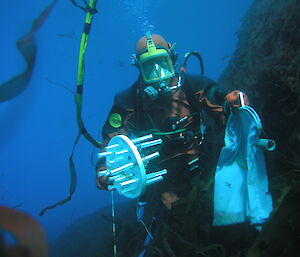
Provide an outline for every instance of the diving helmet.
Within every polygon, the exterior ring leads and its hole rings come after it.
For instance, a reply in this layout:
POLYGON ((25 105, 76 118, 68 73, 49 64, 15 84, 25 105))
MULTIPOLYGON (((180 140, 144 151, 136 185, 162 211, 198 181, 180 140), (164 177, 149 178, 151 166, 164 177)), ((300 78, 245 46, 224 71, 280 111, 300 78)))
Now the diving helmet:
POLYGON ((148 31, 145 36, 140 39, 137 43, 136 48, 136 60, 141 73, 143 79, 145 83, 152 86, 157 89, 168 86, 170 84, 171 78, 175 76, 174 66, 169 52, 169 45, 162 36, 158 35, 151 35, 148 31))

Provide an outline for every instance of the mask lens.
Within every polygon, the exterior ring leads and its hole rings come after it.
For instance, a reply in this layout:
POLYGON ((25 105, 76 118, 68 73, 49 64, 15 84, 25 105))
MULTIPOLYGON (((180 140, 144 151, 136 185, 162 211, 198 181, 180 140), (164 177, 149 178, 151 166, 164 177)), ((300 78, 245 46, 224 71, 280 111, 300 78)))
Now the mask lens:
POLYGON ((146 83, 151 83, 163 80, 174 76, 174 70, 172 62, 169 56, 167 55, 162 55, 160 56, 156 56, 147 60, 146 60, 141 64, 141 68, 142 74, 146 83))

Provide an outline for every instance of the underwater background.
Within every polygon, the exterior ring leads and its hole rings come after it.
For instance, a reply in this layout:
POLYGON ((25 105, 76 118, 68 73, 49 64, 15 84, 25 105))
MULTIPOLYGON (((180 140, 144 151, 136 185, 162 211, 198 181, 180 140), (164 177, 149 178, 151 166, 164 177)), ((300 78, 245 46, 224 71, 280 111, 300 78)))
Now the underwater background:
MULTIPOLYGON (((54 240, 68 226, 82 216, 93 213, 102 207, 110 205, 111 193, 99 191, 95 185, 95 171, 90 159, 96 160, 93 146, 82 137, 75 150, 74 159, 77 171, 77 187, 72 200, 63 205, 48 211, 42 216, 38 216, 42 209, 67 197, 70 183, 69 158, 78 130, 76 120, 74 96, 71 91, 76 92, 76 82, 79 45, 85 17, 84 11, 77 7, 70 1, 17 1, 2 1, 0 11, 2 36, 0 42, 0 54, 2 58, 0 73, 0 85, 26 69, 26 62, 16 47, 16 41, 30 32, 33 21, 37 19, 45 8, 53 3, 53 7, 35 34, 37 54, 31 79, 16 97, 0 103, 0 204, 15 208, 26 212, 37 218, 46 230, 49 240, 54 240)), ((97 138, 104 123, 116 93, 130 86, 135 80, 138 74, 136 68, 132 67, 130 57, 134 52, 136 41, 148 31, 163 35, 170 43, 174 43, 181 59, 186 51, 198 50, 203 57, 205 68, 205 75, 217 81, 235 49, 237 39, 236 32, 239 28, 243 17, 253 0, 214 0, 210 1, 198 0, 175 1, 159 0, 112 0, 110 1, 98 1, 86 52, 83 103, 83 119, 90 134, 97 138)), ((187 68, 189 72, 199 72, 199 64, 192 58, 187 68)), ((116 202, 127 201, 123 197, 117 196, 116 202)), ((76 1, 80 5, 84 5, 84 1, 76 1)))

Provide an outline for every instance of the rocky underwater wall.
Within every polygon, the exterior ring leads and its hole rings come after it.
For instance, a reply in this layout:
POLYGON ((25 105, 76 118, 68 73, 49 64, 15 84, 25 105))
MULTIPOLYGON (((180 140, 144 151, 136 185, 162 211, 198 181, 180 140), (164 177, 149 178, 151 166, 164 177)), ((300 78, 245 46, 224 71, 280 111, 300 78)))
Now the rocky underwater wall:
POLYGON ((251 104, 261 117, 264 129, 264 137, 274 139, 277 144, 276 150, 266 154, 270 191, 273 197, 275 210, 246 257, 279 256, 299 256, 297 252, 300 235, 300 193, 299 189, 300 183, 300 0, 256 0, 248 11, 237 34, 238 38, 236 49, 227 67, 220 78, 220 82, 226 87, 232 89, 243 89, 249 97, 251 104))
MULTIPOLYGON (((274 139, 277 144, 277 150, 269 162, 271 180, 278 176, 282 176, 288 179, 294 179, 295 176, 299 176, 300 164, 300 124, 299 120, 300 116, 300 1, 296 0, 256 0, 248 11, 243 21, 241 28, 238 32, 238 42, 234 53, 227 67, 221 76, 220 81, 227 87, 233 89, 241 89, 247 92, 252 105, 261 117, 266 135, 265 136, 274 139)), ((273 193, 277 194, 275 188, 273 193)))

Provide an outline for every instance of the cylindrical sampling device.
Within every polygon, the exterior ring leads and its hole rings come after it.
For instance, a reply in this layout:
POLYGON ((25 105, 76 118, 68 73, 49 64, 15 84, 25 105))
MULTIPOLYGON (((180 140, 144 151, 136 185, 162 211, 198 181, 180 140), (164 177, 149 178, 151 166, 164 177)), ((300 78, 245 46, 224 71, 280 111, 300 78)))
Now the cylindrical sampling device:
POLYGON ((98 176, 108 176, 109 185, 107 189, 112 190, 116 189, 121 195, 130 198, 135 198, 141 195, 146 190, 146 186, 162 180, 164 175, 167 173, 167 170, 163 170, 151 172, 146 170, 148 162, 160 156, 158 151, 150 153, 153 147, 161 144, 163 140, 159 139, 152 140, 154 135, 150 134, 145 136, 139 137, 131 140, 126 135, 119 135, 112 138, 105 149, 106 151, 98 154, 98 158, 106 158, 106 163, 107 169, 103 171, 98 171, 98 176), (147 155, 143 154, 147 151, 147 155))

